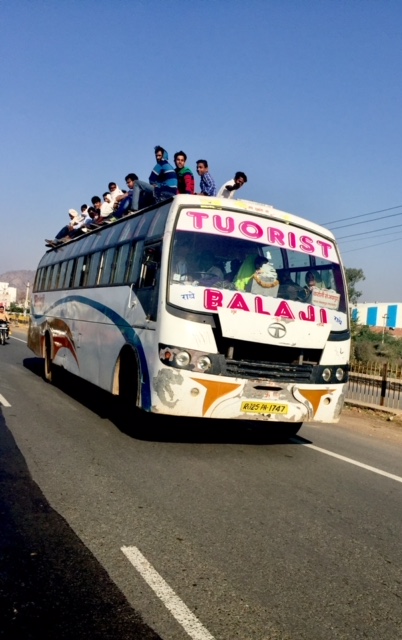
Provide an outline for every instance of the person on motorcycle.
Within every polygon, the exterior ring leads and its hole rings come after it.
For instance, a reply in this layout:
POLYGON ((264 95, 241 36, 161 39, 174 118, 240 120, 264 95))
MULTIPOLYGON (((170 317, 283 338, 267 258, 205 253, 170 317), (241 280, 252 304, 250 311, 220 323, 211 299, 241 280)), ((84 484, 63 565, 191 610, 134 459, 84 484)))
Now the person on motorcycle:
POLYGON ((5 311, 4 305, 2 304, 0 304, 0 323, 2 322, 6 322, 7 324, 7 340, 9 336, 9 324, 10 320, 9 317, 5 311))

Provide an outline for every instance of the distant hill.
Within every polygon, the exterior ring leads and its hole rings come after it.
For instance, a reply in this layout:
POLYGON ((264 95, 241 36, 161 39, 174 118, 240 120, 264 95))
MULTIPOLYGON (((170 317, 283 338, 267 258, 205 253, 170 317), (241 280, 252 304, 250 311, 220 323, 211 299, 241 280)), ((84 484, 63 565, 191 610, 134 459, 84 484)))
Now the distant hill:
POLYGON ((10 284, 8 285, 17 288, 17 301, 25 300, 26 290, 26 286, 28 282, 30 285, 30 294, 32 291, 32 287, 35 275, 35 271, 31 270, 22 270, 18 271, 10 271, 0 274, 0 282, 6 282, 10 284))

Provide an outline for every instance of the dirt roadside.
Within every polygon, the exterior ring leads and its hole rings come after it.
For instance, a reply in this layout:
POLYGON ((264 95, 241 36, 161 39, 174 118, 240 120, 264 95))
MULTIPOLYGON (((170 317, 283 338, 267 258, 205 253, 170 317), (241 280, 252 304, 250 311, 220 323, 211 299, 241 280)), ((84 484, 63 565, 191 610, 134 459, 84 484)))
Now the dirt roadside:
POLYGON ((391 414, 371 409, 346 405, 343 410, 338 425, 339 429, 350 429, 372 438, 394 442, 402 445, 402 415, 395 416, 391 414))

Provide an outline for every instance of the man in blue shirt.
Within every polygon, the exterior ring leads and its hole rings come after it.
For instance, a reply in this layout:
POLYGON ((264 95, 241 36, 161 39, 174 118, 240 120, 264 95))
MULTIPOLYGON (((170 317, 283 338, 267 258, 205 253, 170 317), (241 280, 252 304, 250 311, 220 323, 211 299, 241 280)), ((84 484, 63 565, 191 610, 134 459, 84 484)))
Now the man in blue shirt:
POLYGON ((209 172, 208 166, 208 162, 203 159, 197 160, 197 172, 201 179, 200 182, 200 195, 209 196, 216 196, 216 186, 214 180, 209 172))
POLYGON ((114 212, 113 217, 117 218, 121 217, 130 211, 136 211, 151 205, 155 203, 152 186, 148 183, 139 180, 137 175, 134 173, 130 173, 125 178, 126 183, 129 190, 126 194, 118 195, 115 199, 115 204, 119 203, 118 209, 114 212))

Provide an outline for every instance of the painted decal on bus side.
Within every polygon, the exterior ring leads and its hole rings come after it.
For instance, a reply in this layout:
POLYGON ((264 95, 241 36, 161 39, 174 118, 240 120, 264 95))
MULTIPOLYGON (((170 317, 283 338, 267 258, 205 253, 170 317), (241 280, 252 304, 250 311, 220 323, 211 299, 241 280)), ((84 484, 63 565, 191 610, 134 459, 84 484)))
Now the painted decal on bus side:
POLYGON ((47 315, 57 316, 57 312, 61 315, 60 311, 55 311, 60 307, 64 307, 70 303, 81 304, 97 311, 109 319, 112 323, 121 333, 126 343, 131 345, 135 348, 140 360, 141 367, 142 389, 142 408, 147 411, 151 410, 151 398, 149 374, 147 363, 143 347, 139 337, 134 328, 118 313, 103 303, 98 302, 87 297, 78 295, 69 295, 57 300, 48 307, 46 311, 42 310, 41 314, 36 313, 37 309, 33 308, 33 316, 37 322, 41 324, 47 321, 47 315))

